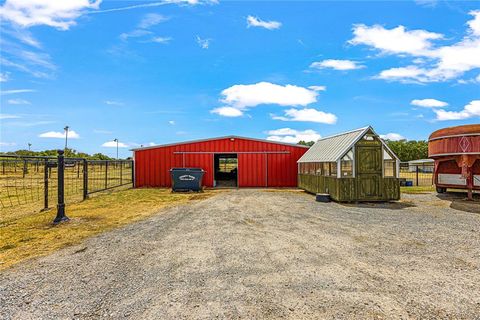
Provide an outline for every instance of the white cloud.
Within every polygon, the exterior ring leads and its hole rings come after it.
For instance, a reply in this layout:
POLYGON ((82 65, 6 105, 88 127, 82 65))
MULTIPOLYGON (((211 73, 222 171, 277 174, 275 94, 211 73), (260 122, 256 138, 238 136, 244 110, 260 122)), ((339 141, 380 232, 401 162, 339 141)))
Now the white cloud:
POLYGON ((309 86, 308 88, 315 91, 326 91, 327 89, 327 87, 325 86, 309 86))
POLYGON ((227 117, 239 117, 243 115, 243 114, 242 110, 232 107, 225 106, 223 107, 219 107, 212 110, 209 112, 216 114, 227 117))
POLYGON ((434 99, 415 99, 410 102, 411 105, 422 107, 433 108, 440 107, 444 107, 448 106, 448 103, 446 102, 434 99))
POLYGON ((5 72, 0 72, 0 82, 7 82, 9 79, 9 73, 5 72))
POLYGON ((315 62, 314 62, 309 66, 312 68, 320 69, 329 68, 337 70, 351 70, 363 68, 365 67, 359 64, 356 61, 348 60, 328 59, 326 60, 315 62))
POLYGON ((170 19, 167 17, 159 14, 153 13, 149 13, 144 16, 140 22, 138 26, 139 28, 146 29, 159 24, 170 19))
MULTIPOLYGON (((61 132, 51 131, 43 133, 42 133, 38 135, 38 137, 43 138, 52 138, 65 139, 66 133, 65 131, 61 132)), ((73 130, 69 130, 68 133, 68 138, 71 139, 79 139, 80 137, 78 133, 73 130)))
POLYGON ((138 29, 133 30, 133 31, 120 34, 119 38, 123 41, 127 41, 130 38, 135 38, 153 34, 154 33, 148 30, 138 29))
POLYGON ((108 105, 119 106, 123 106, 124 104, 123 102, 112 100, 105 100, 104 103, 108 105))
POLYGON ((0 95, 16 94, 23 93, 34 92, 37 90, 29 89, 15 89, 11 90, 0 90, 0 95))
POLYGON ((14 146, 17 144, 14 142, 6 142, 0 141, 0 147, 3 147, 14 146))
POLYGON ((292 109, 285 110, 284 116, 278 116, 272 115, 272 118, 276 120, 287 121, 297 121, 312 122, 330 124, 335 124, 337 120, 336 115, 311 108, 297 109, 292 108, 292 109))
POLYGON ((165 1, 160 1, 140 4, 123 7, 108 9, 89 12, 90 13, 103 13, 121 11, 136 9, 142 8, 153 7, 161 6, 169 4, 187 5, 191 5, 212 4, 216 4, 219 2, 216 0, 163 0, 165 1))
POLYGON ((17 115, 7 114, 0 114, 0 120, 7 119, 16 119, 21 118, 21 117, 17 115))
POLYGON ((318 92, 306 88, 293 85, 287 85, 283 86, 267 82, 260 82, 252 85, 235 85, 222 91, 222 102, 238 109, 242 109, 263 104, 274 104, 282 106, 304 106, 317 101, 318 92))
POLYGON ((171 125, 175 125, 177 123, 175 121, 171 120, 167 122, 171 125))
POLYGON ((162 37, 159 36, 151 38, 148 42, 153 42, 162 44, 166 44, 170 43, 170 41, 174 38, 168 37, 162 37))
POLYGON ((290 128, 282 128, 280 129, 272 130, 267 132, 268 135, 267 140, 280 142, 293 143, 297 143, 300 141, 305 141, 307 142, 312 141, 316 141, 322 137, 315 131, 310 129, 302 131, 295 130, 290 128))
MULTIPOLYGON (((264 104, 269 104, 283 106, 304 107, 317 101, 318 91, 325 90, 325 86, 313 86, 306 88, 293 85, 279 85, 267 82, 259 82, 259 83, 248 85, 235 85, 222 91, 222 97, 221 102, 226 105, 212 110, 210 112, 228 117, 239 117, 243 115, 245 110, 264 104)), ((275 119, 286 121, 305 121, 321 123, 335 123, 337 119, 335 115, 317 110, 307 108, 299 110, 293 108, 285 111, 285 116, 279 116, 271 115, 275 119)))
POLYGON ((424 69, 413 66, 409 66, 407 67, 403 67, 393 68, 381 71, 379 75, 375 78, 394 81, 407 82, 405 83, 412 82, 428 82, 428 78, 425 75, 428 71, 424 69))
POLYGON ((211 41, 213 39, 203 39, 197 35, 196 37, 196 41, 199 46, 203 49, 208 49, 211 41))
POLYGON ((444 38, 442 34, 435 33, 422 30, 415 30, 407 31, 405 27, 401 25, 392 29, 387 29, 379 25, 367 26, 363 24, 354 25, 353 30, 354 38, 349 41, 350 44, 355 45, 363 44, 364 45, 370 46, 383 52, 384 53, 392 54, 405 53, 416 55, 423 55, 430 49, 432 45, 431 41, 444 38))
POLYGON ((462 120, 475 117, 480 117, 480 100, 472 100, 469 104, 465 106, 463 110, 457 112, 455 111, 447 111, 440 109, 436 109, 432 110, 436 113, 436 120, 440 121, 455 120, 462 120))
POLYGON ((381 134, 380 137, 385 140, 396 141, 403 140, 406 138, 401 135, 397 133, 388 133, 386 134, 381 134))
POLYGON ((17 98, 19 99, 10 99, 6 102, 9 104, 16 105, 27 105, 31 104, 30 102, 24 99, 23 99, 17 98))
POLYGON ((277 21, 264 21, 256 17, 249 15, 247 18, 247 27, 260 27, 265 28, 269 30, 272 30, 277 29, 281 27, 282 23, 277 21))
POLYGON ((29 62, 23 61, 22 57, 18 56, 15 56, 15 54, 12 54, 13 58, 19 60, 18 63, 4 57, 5 56, 0 56, 0 66, 14 68, 20 71, 31 74, 33 76, 39 78, 52 78, 52 77, 51 73, 47 71, 47 72, 41 70, 33 69, 30 66, 28 67, 25 65, 29 62))
POLYGON ((129 38, 144 38, 151 35, 152 36, 149 40, 140 41, 144 43, 149 42, 154 42, 158 43, 167 44, 172 38, 168 37, 164 37, 156 36, 153 32, 148 29, 163 22, 168 20, 169 18, 165 16, 158 14, 154 13, 150 13, 143 16, 142 20, 138 24, 137 28, 131 31, 120 34, 119 38, 125 42, 129 40, 129 38))
POLYGON ((83 14, 88 9, 98 9, 101 0, 94 0, 96 1, 86 0, 50 1, 39 0, 6 0, 4 4, 0 7, 0 16, 3 20, 12 22, 16 25, 23 27, 29 27, 37 25, 47 25, 62 30, 68 30, 71 26, 76 24, 75 20, 83 14))
MULTIPOLYGON (((104 147, 115 148, 117 147, 117 142, 113 141, 107 141, 100 146, 104 147)), ((121 148, 127 148, 130 146, 127 144, 122 142, 118 142, 118 147, 121 148)))
POLYGON ((354 38, 348 42, 354 45, 366 45, 378 50, 382 53, 396 55, 400 57, 412 56, 414 65, 390 68, 382 71, 375 78, 393 81, 422 83, 433 82, 442 82, 458 78, 468 71, 480 68, 480 10, 468 12, 474 18, 467 22, 468 28, 465 36, 459 41, 450 45, 440 46, 434 46, 432 42, 445 38, 442 34, 419 30, 408 31, 402 26, 392 29, 386 29, 382 26, 376 25, 370 27, 365 25, 355 25, 354 30, 354 38))

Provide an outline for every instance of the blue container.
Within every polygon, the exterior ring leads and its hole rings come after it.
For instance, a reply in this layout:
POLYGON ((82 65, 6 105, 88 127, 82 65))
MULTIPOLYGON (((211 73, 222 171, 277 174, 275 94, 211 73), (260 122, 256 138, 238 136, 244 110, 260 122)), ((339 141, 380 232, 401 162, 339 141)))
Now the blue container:
POLYGON ((410 187, 414 186, 413 185, 413 181, 406 181, 405 184, 405 186, 410 187))
POLYGON ((202 179, 205 172, 202 168, 173 168, 170 170, 172 181, 172 189, 174 192, 183 191, 201 191, 202 187, 202 179))

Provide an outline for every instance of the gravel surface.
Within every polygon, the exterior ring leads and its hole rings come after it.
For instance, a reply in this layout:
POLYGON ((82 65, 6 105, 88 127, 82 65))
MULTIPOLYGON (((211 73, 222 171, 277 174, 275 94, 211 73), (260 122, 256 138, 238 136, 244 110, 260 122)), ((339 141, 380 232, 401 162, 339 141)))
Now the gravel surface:
POLYGON ((433 195, 406 195, 402 203, 346 205, 335 203, 316 203, 312 195, 294 191, 232 190, 208 199, 165 210, 148 219, 87 240, 83 244, 58 251, 50 256, 29 261, 0 274, 0 319, 130 318, 139 319, 243 318, 376 319, 478 319, 480 314, 480 225, 479 202, 457 211, 461 199, 439 199, 433 195))

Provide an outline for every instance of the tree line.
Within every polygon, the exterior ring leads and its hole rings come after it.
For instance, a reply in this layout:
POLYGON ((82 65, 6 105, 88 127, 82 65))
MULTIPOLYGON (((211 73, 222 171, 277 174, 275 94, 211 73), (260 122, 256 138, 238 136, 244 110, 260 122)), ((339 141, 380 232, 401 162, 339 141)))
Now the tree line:
MULTIPOLYGON (((403 140, 395 141, 385 140, 385 142, 388 146, 398 157, 400 161, 405 162, 413 160, 424 159, 428 158, 428 142, 423 140, 403 140)), ((311 146, 316 142, 312 141, 307 142, 305 141, 299 141, 298 144, 300 145, 311 146)))
MULTIPOLYGON (((91 160, 116 160, 102 153, 95 153, 91 155, 83 152, 79 152, 74 149, 67 148, 64 153, 65 157, 78 158, 83 158, 91 160)), ((58 155, 57 149, 46 150, 42 151, 32 151, 22 149, 24 150, 19 150, 10 152, 6 152, 0 153, 1 156, 3 154, 6 155, 34 156, 55 157, 58 155)))

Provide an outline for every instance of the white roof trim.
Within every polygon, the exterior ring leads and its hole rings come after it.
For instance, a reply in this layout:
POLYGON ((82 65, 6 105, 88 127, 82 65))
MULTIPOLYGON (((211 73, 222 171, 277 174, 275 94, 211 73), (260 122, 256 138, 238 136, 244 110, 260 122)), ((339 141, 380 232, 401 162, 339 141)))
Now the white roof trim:
POLYGON ((138 151, 158 148, 171 146, 180 145, 210 141, 225 139, 242 139, 268 143, 284 145, 292 147, 309 148, 311 147, 307 146, 283 142, 279 142, 263 139, 245 137, 233 135, 228 136, 224 136, 212 138, 200 139, 187 141, 183 141, 174 143, 164 144, 130 149, 130 151, 138 151))

